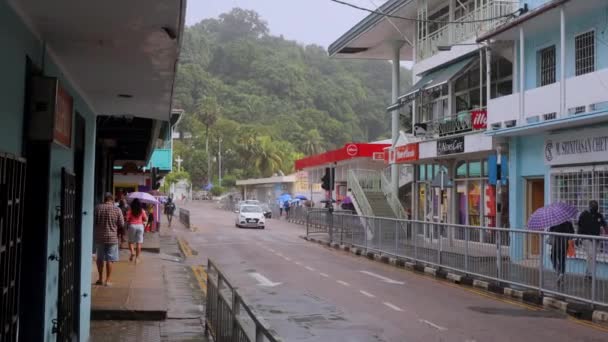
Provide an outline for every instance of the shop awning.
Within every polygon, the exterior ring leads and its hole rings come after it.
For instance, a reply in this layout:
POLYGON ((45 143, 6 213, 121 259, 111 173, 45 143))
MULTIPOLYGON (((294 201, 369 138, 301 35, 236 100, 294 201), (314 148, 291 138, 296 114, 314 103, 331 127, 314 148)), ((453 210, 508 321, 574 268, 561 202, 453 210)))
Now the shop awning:
POLYGON ((444 85, 453 79, 473 61, 478 56, 471 56, 442 68, 431 71, 426 74, 403 95, 399 97, 397 102, 386 109, 389 111, 397 109, 413 100, 417 94, 423 90, 428 91, 444 85))

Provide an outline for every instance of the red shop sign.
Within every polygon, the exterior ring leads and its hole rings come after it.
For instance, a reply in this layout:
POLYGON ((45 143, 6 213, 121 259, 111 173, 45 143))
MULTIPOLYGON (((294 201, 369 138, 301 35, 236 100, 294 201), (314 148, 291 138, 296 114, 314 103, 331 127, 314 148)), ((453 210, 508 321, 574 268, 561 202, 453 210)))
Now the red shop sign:
POLYGON ((54 142, 68 148, 71 148, 71 138, 73 106, 73 99, 63 87, 57 81, 56 86, 55 110, 53 137, 54 142))
POLYGON ((479 130, 486 129, 487 127, 487 111, 485 110, 475 110, 471 111, 471 116, 472 126, 473 130, 479 130))
POLYGON ((410 143, 410 144, 399 146, 395 148, 395 160, 394 158, 395 163, 402 163, 407 162, 414 161, 419 159, 419 143, 410 143))
POLYGON ((348 146, 347 144, 346 150, 347 154, 352 157, 357 156, 358 152, 358 146, 355 144, 349 144, 348 146))

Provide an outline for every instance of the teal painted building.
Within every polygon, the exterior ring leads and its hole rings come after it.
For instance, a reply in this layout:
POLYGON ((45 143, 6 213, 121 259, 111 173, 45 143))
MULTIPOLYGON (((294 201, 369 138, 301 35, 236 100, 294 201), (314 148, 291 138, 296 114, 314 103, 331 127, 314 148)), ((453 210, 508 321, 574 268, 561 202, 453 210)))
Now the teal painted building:
MULTIPOLYGON (((604 215, 608 214, 608 127, 608 32, 607 27, 608 5, 605 1, 545 0, 528 1, 522 0, 521 5, 528 4, 529 12, 478 39, 489 44, 493 52, 509 50, 513 61, 513 93, 492 99, 488 103, 488 134, 507 143, 509 156, 509 216, 512 229, 524 229, 531 213, 540 206, 557 202, 564 202, 574 205, 581 211, 586 209, 590 200, 597 200, 604 215)), ((517 260, 533 259, 545 254, 544 266, 550 268, 548 244, 521 238, 511 239, 511 257, 517 260)), ((567 273, 585 273, 585 253, 577 249, 576 257, 568 258, 567 273)), ((597 277, 608 277, 608 246, 599 243, 597 277)))
POLYGON ((170 121, 172 88, 183 27, 184 0, 157 7, 151 2, 136 1, 125 4, 114 2, 83 3, 79 1, 48 2, 0 0, 0 74, 0 203, 7 208, 0 216, 1 243, 0 250, 1 297, 0 341, 89 341, 94 206, 105 192, 112 189, 112 167, 118 160, 127 160, 144 165, 148 162, 162 125, 170 121), (141 22, 145 28, 133 28, 131 22, 141 22), (125 139, 125 135, 137 135, 137 139, 125 139))

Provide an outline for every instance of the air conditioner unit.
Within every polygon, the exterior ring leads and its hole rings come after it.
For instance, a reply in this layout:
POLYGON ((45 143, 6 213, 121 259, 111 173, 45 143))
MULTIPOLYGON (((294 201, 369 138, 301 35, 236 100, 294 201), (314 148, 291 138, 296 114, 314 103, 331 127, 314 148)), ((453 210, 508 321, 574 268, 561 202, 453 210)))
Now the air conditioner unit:
POLYGON ((36 76, 32 79, 31 86, 31 94, 29 102, 30 113, 28 131, 28 136, 31 140, 52 142, 67 148, 71 148, 72 138, 73 99, 65 89, 60 84, 57 78, 51 77, 36 76))
POLYGON ((499 122, 495 123, 492 123, 491 125, 491 129, 493 130, 497 130, 501 128, 502 126, 503 125, 499 122))
POLYGON ((516 120, 507 120, 509 121, 504 121, 504 125, 507 129, 508 128, 516 126, 516 120))

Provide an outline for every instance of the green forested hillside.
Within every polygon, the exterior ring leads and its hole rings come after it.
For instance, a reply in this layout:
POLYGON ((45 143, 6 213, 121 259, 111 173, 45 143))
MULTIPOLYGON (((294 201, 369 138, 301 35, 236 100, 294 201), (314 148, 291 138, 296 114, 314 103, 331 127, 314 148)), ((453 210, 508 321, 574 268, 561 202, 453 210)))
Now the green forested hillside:
MULTIPOLYGON (((195 184, 201 184, 208 178, 206 144, 209 137, 209 155, 216 156, 221 137, 225 173, 238 177, 268 176, 279 171, 291 172, 294 159, 340 146, 349 141, 367 141, 389 136, 389 116, 385 110, 390 101, 391 67, 387 61, 351 61, 329 58, 324 48, 312 45, 305 46, 284 38, 270 35, 267 24, 254 12, 236 8, 216 19, 208 19, 186 29, 181 55, 175 91, 174 107, 185 109, 185 116, 178 130, 191 133, 194 137, 176 144, 176 151, 185 160, 184 167, 190 173, 195 184)), ((211 178, 217 177, 217 165, 212 163, 211 178)), ((409 74, 405 69, 402 75, 404 80, 410 80, 409 74)))

